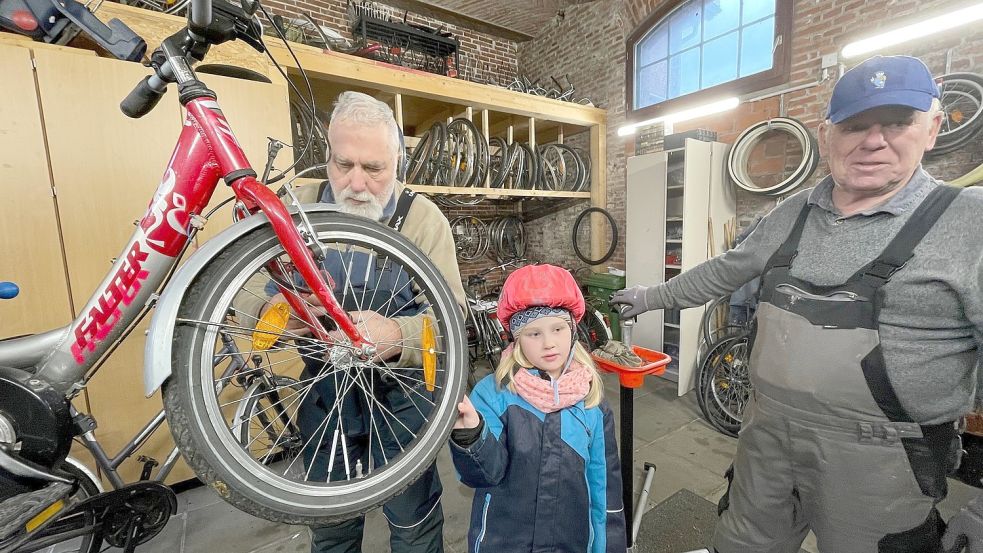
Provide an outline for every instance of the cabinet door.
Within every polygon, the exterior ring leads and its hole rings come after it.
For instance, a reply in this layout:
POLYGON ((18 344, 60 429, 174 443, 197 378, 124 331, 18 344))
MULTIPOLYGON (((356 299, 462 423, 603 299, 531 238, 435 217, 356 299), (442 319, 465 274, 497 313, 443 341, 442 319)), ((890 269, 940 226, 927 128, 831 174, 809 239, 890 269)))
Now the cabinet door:
MULTIPOLYGON (((69 277, 75 305, 83 305, 109 268, 109 260, 118 255, 133 229, 133 222, 142 216, 161 177, 181 129, 182 113, 174 91, 170 89, 155 110, 140 120, 129 119, 120 112, 117 104, 146 73, 146 68, 136 64, 59 52, 39 52, 37 74, 50 150, 50 165, 57 191, 69 277)), ((97 438, 111 454, 121 449, 161 408, 160 397, 144 398, 142 380, 144 337, 149 317, 125 340, 88 385, 91 412, 98 422, 97 438)), ((220 103, 250 161, 260 173, 266 158, 267 135, 290 141, 286 86, 279 84, 264 84, 208 75, 207 82, 218 94, 220 103)), ((165 423, 138 453, 163 461, 174 445, 165 423)), ((231 223, 227 206, 214 215, 198 239, 200 243, 231 223)), ((141 467, 134 457, 119 468, 125 482, 138 478, 141 467)), ((194 476, 181 462, 168 480, 177 482, 194 476)), ((292 163, 291 152, 285 148, 275 165, 283 169, 292 163)), ((212 205, 232 195, 227 186, 219 184, 212 205)))
POLYGON ((30 50, 22 47, 0 44, 0 71, 4 76, 3 99, 0 103, 0 181, 3 185, 4 198, 0 203, 0 281, 15 281, 22 290, 16 299, 0 301, 0 338, 35 333, 66 325, 72 317, 68 294, 68 285, 59 234, 52 187, 30 50))
MULTIPOLYGON (((51 171, 55 186, 72 296, 76 308, 83 307, 134 230, 134 222, 142 217, 160 180, 181 129, 180 110, 175 90, 169 90, 154 111, 142 118, 133 120, 120 113, 119 102, 149 71, 138 64, 74 54, 36 50, 38 82, 49 149, 51 171)), ((115 453, 162 408, 160 398, 145 399, 142 392, 144 334, 149 317, 137 327, 88 384, 89 407, 99 426, 95 435, 110 453, 115 453)), ((165 425, 138 453, 162 460, 174 446, 165 425)), ((125 481, 137 479, 141 469, 134 457, 119 468, 125 481)), ((175 475, 179 480, 192 476, 186 468, 175 475)))
MULTIPOLYGON (((642 285, 648 286, 663 282, 665 269, 666 165, 665 154, 655 153, 631 157, 627 161, 626 220, 625 240, 626 276, 627 286, 642 285)), ((660 351, 663 347, 663 310, 656 310, 644 314, 639 317, 632 333, 633 344, 660 351)))

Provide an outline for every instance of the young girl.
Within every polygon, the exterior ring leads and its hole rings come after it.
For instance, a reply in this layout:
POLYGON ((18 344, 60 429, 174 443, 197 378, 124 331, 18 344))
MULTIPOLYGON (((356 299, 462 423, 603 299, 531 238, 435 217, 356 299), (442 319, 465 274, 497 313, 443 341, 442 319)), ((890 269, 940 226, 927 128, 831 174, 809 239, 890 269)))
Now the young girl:
POLYGON ((545 551, 561 553, 625 553, 626 535, 622 498, 621 477, 612 411, 602 397, 603 385, 588 353, 576 340, 575 326, 585 311, 584 298, 569 271, 550 265, 521 267, 506 279, 499 302, 497 316, 513 339, 494 375, 486 376, 458 406, 459 414, 450 442, 455 465, 463 483, 475 489, 468 540, 470 553, 518 553, 545 551))

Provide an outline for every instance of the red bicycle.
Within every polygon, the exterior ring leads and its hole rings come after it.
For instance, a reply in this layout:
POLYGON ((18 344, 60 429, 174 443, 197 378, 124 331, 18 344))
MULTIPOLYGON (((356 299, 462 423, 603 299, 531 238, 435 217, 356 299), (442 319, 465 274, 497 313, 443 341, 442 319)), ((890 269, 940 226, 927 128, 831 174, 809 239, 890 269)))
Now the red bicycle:
POLYGON ((203 481, 239 509, 271 520, 308 525, 348 518, 382 503, 413 482, 431 462, 449 435, 467 373, 467 348, 461 311, 437 268, 412 244, 387 226, 340 212, 328 204, 288 205, 256 178, 215 96, 191 69, 213 45, 240 38, 263 52, 262 33, 254 13, 259 3, 242 8, 222 0, 192 0, 188 26, 165 40, 149 57, 154 73, 142 81, 120 105, 125 114, 136 118, 151 111, 169 84, 176 84, 187 113, 181 136, 148 209, 98 290, 69 326, 41 334, 0 342, 0 500, 50 482, 71 482, 58 469, 80 427, 69 414, 69 402, 152 306, 155 310, 146 343, 145 382, 148 397, 161 385, 167 420, 183 456, 203 481), (421 329, 396 340, 362 335, 347 312, 368 308, 395 319, 395 295, 410 289, 421 329), (235 192, 235 224, 213 238, 176 268, 192 237, 205 223, 204 211, 220 179, 235 192), (356 399, 373 414, 367 425, 369 463, 350 457, 344 431, 327 432, 329 420, 339 420, 342 405, 356 399), (380 434, 402 424, 400 415, 373 403, 382 382, 388 393, 405 396, 407 408, 422 416, 425 423, 393 448, 382 449, 380 434), (319 382, 331 378, 339 395, 318 430, 301 434, 297 429, 297 410, 319 382), (351 468, 344 480, 313 481, 303 455, 329 442, 333 458, 351 468), (388 298, 375 297, 373 279, 391 278, 395 273, 404 285, 388 298), (288 303, 260 312, 244 306, 261 304, 281 292, 288 303), (299 313, 304 331, 289 331, 284 313, 299 313), (324 268, 327 259, 341 260, 341 279, 324 268), (322 364, 317 374, 301 371, 305 360, 316 359, 322 364), (395 344, 405 354, 381 360, 379 353, 395 344))

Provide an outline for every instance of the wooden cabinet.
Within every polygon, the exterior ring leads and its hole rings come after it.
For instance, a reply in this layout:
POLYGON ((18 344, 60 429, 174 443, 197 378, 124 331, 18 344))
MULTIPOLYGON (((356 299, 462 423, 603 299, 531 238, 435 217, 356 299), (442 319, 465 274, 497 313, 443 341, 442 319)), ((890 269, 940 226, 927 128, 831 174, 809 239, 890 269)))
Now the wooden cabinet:
MULTIPOLYGON (((735 216, 735 197, 733 187, 724 175, 727 144, 687 139, 683 148, 628 158, 627 162, 626 273, 627 285, 651 285, 664 282, 726 250, 724 224, 735 216)), ((681 310, 657 310, 641 315, 634 329, 633 340, 635 344, 665 352, 674 358, 667 370, 666 377, 678 381, 678 395, 686 394, 695 384, 700 321, 704 310, 703 306, 681 310)))
MULTIPOLYGON (((6 74, 16 78, 3 86, 13 101, 0 106, 0 115, 7 132, 0 133, 3 148, 0 175, 10 187, 12 201, 0 203, 3 259, 21 259, 22 263, 5 263, 0 279, 17 281, 24 291, 20 297, 0 304, 0 337, 36 332, 67 324, 76 310, 85 304, 130 236, 134 222, 143 216, 181 131, 183 114, 173 89, 168 92, 154 111, 140 119, 129 119, 119 111, 119 102, 148 71, 142 65, 97 57, 80 50, 46 48, 27 43, 21 46, 0 46, 0 59, 6 74)), ((98 421, 97 437, 110 454, 115 453, 162 408, 159 396, 143 397, 143 347, 149 316, 136 328, 87 385, 88 405, 78 404, 98 421)), ((250 161, 261 171, 266 159, 267 136, 290 137, 286 86, 282 83, 268 84, 207 75, 203 79, 219 96, 219 101, 250 161)), ((165 423, 138 453, 163 461, 174 445, 165 423)), ((231 223, 229 206, 215 214, 196 240, 203 241, 231 223)), ((124 481, 136 480, 141 468, 135 457, 120 467, 124 481)), ((194 476, 181 462, 168 480, 177 482, 194 476)), ((232 194, 220 182, 212 205, 232 194)), ((285 150, 277 162, 283 168, 290 164, 292 155, 285 150)))

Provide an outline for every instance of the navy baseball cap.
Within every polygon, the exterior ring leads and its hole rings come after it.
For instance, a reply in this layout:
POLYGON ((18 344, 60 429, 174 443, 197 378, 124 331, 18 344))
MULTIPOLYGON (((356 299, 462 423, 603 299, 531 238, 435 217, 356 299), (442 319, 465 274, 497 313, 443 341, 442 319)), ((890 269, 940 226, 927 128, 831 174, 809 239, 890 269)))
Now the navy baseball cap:
POLYGON ((884 106, 900 106, 909 107, 922 112, 928 111, 932 104, 932 100, 940 97, 939 89, 927 66, 919 59, 908 56, 875 56, 864 61, 846 72, 835 85, 828 107, 827 118, 835 124, 869 109, 884 106))

